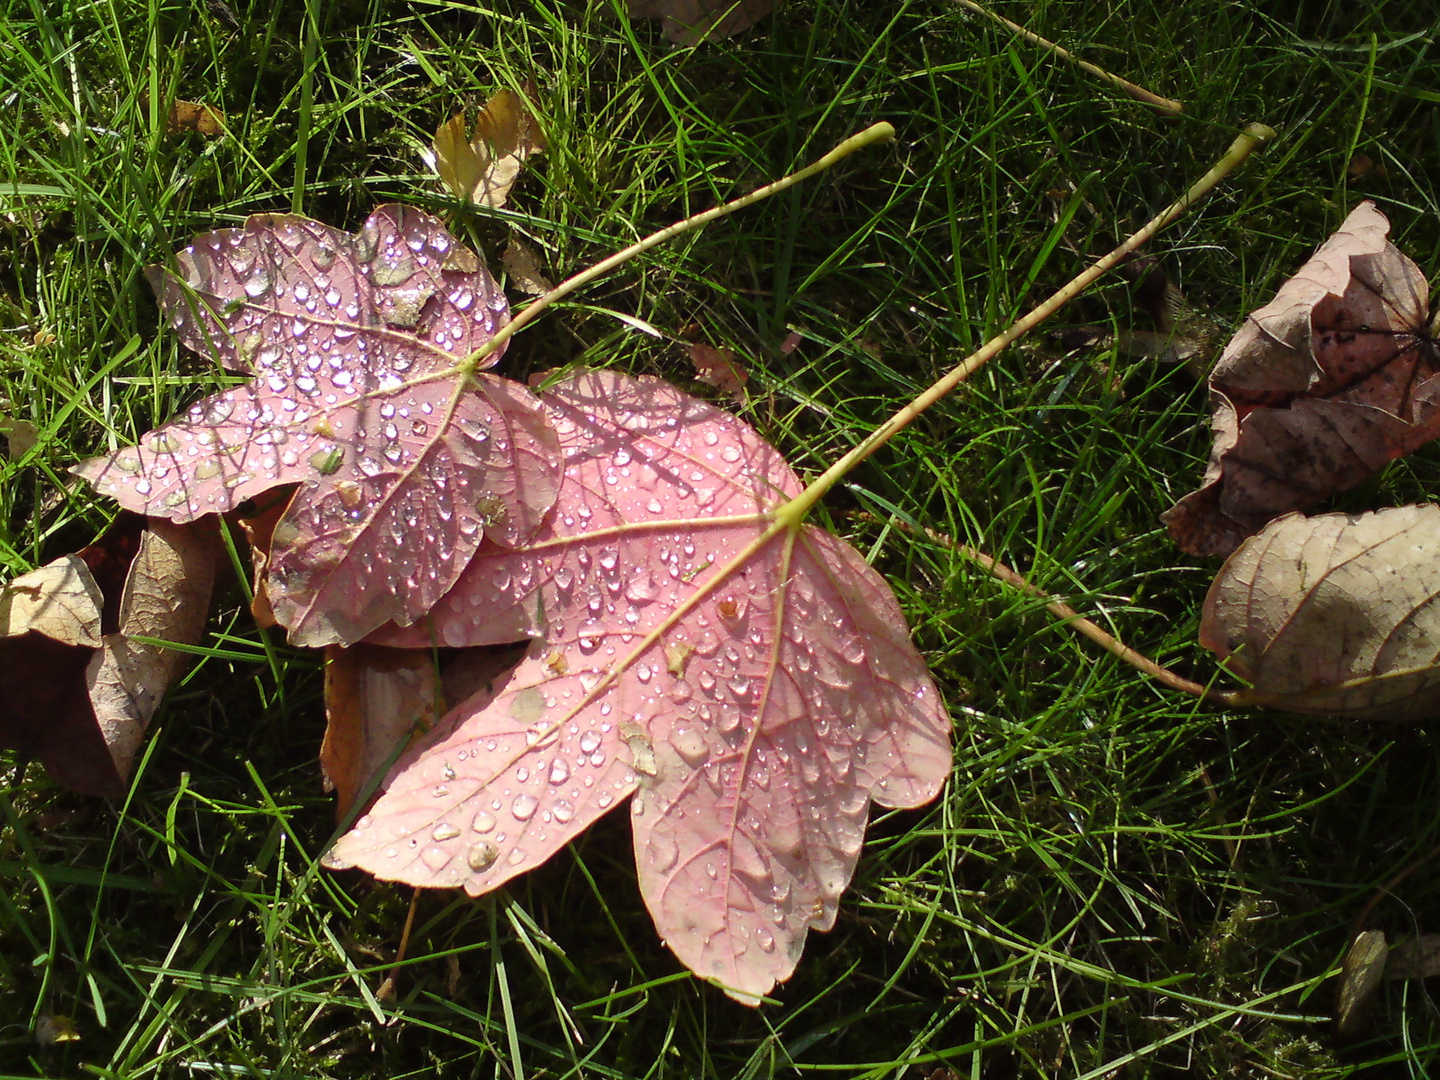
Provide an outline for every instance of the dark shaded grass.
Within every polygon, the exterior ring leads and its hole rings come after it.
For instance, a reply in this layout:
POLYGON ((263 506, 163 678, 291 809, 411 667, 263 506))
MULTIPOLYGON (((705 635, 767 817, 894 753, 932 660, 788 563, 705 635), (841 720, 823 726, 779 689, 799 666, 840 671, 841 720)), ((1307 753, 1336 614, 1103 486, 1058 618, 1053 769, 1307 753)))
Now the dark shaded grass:
MULTIPOLYGON (((128 800, 112 806, 59 792, 33 765, 10 789, 0 859, 0 1070, 26 1076, 852 1076, 1213 1075, 1258 1076, 1425 1075, 1440 1039, 1424 985, 1391 985, 1365 1042, 1341 1049, 1322 1023, 1349 923, 1378 885, 1436 843, 1437 763, 1432 729, 1223 714, 1158 687, 1059 627, 1042 608, 906 526, 928 527, 996 554, 1153 656, 1204 682, 1215 672, 1194 644, 1198 606, 1214 566, 1177 555, 1155 517, 1197 479, 1207 446, 1205 394, 1185 372, 1037 336, 985 370, 837 489, 822 513, 893 582, 956 718, 956 773, 944 799, 926 810, 878 815, 835 931, 814 937, 779 1006, 749 1012, 687 976, 657 940, 638 896, 626 823, 605 821, 549 865, 489 901, 423 893, 393 999, 377 1000, 411 902, 409 891, 315 868, 334 820, 313 760, 322 728, 319 661, 249 627, 238 590, 223 599, 209 656, 170 697, 128 800), (73 1016, 81 1041, 37 1047, 33 1018, 73 1016)), ((1193 300, 1230 325, 1266 297, 1363 195, 1380 199, 1402 247, 1428 267, 1438 255, 1435 31, 1431 5, 1040 3, 1003 11, 1143 85, 1186 101, 1187 119, 1173 125, 940 0, 885 5, 798 0, 740 40, 685 53, 603 4, 233 4, 236 32, 199 2, 8 4, 0 21, 0 87, 10 87, 0 146, 0 392, 43 431, 37 451, 2 468, 0 557, 16 573, 88 541, 111 511, 66 481, 66 466, 140 434, 224 378, 163 334, 140 270, 205 229, 292 208, 353 229, 377 202, 399 198, 447 216, 494 261, 512 232, 525 236, 559 277, 670 221, 785 173, 875 119, 895 123, 899 141, 629 266, 515 340, 502 370, 517 377, 565 363, 612 364, 689 383, 681 330, 738 350, 753 372, 747 417, 812 475, 910 396, 1174 197, 1253 119, 1276 125, 1282 138, 1154 246, 1193 300), (535 76, 551 141, 501 213, 466 211, 441 195, 416 154, 450 111, 535 76), (227 137, 164 136, 164 105, 173 95, 213 103, 227 114, 227 137), (609 311, 640 317, 669 336, 642 336, 609 311), (1356 153, 1385 169, 1350 177, 1356 153)), ((1440 868, 1420 868, 1374 918, 1392 936, 1433 929, 1440 868)), ((1344 501, 1347 509, 1429 496, 1440 459, 1426 452, 1344 501)), ((1062 314, 1064 322, 1145 327, 1118 278, 1062 314)))

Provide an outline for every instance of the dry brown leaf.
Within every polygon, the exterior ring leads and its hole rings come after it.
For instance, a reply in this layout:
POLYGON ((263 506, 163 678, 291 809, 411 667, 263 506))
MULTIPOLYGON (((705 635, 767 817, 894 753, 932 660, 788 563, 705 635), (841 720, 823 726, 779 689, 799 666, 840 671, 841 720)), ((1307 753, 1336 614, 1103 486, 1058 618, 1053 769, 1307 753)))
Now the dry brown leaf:
POLYGON ((1248 540, 1227 560, 1211 587, 1203 609, 1200 640, 1252 687, 1239 693, 1240 702, 1299 712, 1367 719, 1407 720, 1440 715, 1440 505, 1398 507, 1359 515, 1331 514, 1308 518, 1293 513, 1270 523, 1260 534, 1248 540))
POLYGON ((51 1047, 59 1043, 80 1041, 81 1037, 74 1019, 67 1016, 55 1014, 43 1014, 36 1018, 34 1036, 37 1043, 43 1047, 51 1047))
POLYGON ((372 778, 392 761, 398 750, 413 737, 429 730, 445 711, 430 649, 396 649, 362 643, 348 648, 334 646, 326 648, 325 687, 327 726, 319 758, 326 788, 337 793, 336 819, 344 821, 372 778))
POLYGON ((1407 454, 1440 434, 1440 354, 1427 335, 1428 288, 1421 270, 1387 241, 1388 221, 1368 202, 1361 204, 1269 304, 1253 313, 1225 350, 1210 379, 1215 440, 1203 485, 1163 515, 1174 540, 1190 553, 1224 555, 1272 518, 1293 510, 1303 510, 1370 477, 1392 459, 1407 454))
POLYGON ((437 130, 433 144, 436 170, 445 185, 461 199, 480 205, 498 208, 503 207, 528 155, 545 151, 546 140, 529 108, 525 97, 509 89, 501 89, 490 99, 477 117, 470 137, 465 136, 465 113, 458 113, 437 130))
POLYGON ((171 684, 190 666, 193 658, 188 653, 138 641, 139 636, 190 645, 200 642, 208 615, 218 553, 213 519, 183 526, 152 517, 130 570, 121 600, 119 632, 105 636, 100 650, 91 659, 85 674, 95 718, 121 778, 127 777, 149 720, 171 684))
POLYGON ((689 346, 689 357, 696 370, 696 377, 698 381, 716 388, 740 402, 746 399, 745 386, 748 380, 748 372, 736 361, 734 351, 727 349, 719 349, 703 343, 696 343, 689 346))
POLYGON ((720 40, 746 29, 771 12, 776 0, 629 0, 628 11, 632 18, 663 18, 665 34, 670 41, 689 47, 708 40, 720 40))
POLYGON ((166 124, 166 134, 193 132, 208 136, 220 135, 224 130, 224 118, 222 113, 210 105, 177 99, 172 103, 166 124))
POLYGON ((517 237, 511 236, 501 259, 502 266, 506 272, 509 286, 528 295, 542 295, 553 290, 554 286, 541 271, 534 251, 517 237))
POLYGON ((63 556, 0 587, 0 637, 13 637, 33 631, 68 645, 98 648, 101 642, 101 614, 104 603, 104 596, 84 560, 77 554, 63 556))

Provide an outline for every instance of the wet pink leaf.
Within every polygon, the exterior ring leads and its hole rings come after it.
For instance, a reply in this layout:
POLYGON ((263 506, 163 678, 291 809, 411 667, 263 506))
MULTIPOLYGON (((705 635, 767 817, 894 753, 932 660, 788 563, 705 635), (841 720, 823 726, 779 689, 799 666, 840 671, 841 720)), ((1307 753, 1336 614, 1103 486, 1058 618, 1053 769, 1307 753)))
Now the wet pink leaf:
POLYGON ((405 207, 376 209, 356 236, 292 215, 255 215, 243 227, 202 235, 176 258, 176 270, 150 271, 163 308, 187 345, 226 367, 255 375, 251 382, 196 404, 182 417, 147 434, 138 446, 83 463, 76 472, 129 509, 179 522, 227 510, 274 486, 299 482, 300 489, 274 532, 267 587, 276 616, 299 645, 350 644, 387 619, 406 624, 423 614, 454 582, 484 535, 505 546, 525 542, 553 503, 558 485, 556 440, 528 389, 487 374, 462 374, 455 365, 490 339, 509 316, 505 299, 476 255, 450 237, 437 219, 405 207))
POLYGON ((575 378, 541 395, 566 455, 564 478, 555 510, 526 549, 509 551, 487 544, 423 626, 385 628, 370 640, 400 646, 465 645, 534 637, 525 660, 502 683, 453 709, 392 771, 375 806, 329 853, 331 866, 359 866, 385 879, 486 892, 543 861, 630 794, 639 880, 660 934, 688 967, 750 1004, 792 973, 809 929, 829 929, 862 845, 869 801, 907 808, 933 799, 950 767, 948 719, 889 588, 848 544, 811 526, 780 529, 759 544, 777 509, 801 488, 782 457, 739 420, 660 381, 596 371, 575 378))

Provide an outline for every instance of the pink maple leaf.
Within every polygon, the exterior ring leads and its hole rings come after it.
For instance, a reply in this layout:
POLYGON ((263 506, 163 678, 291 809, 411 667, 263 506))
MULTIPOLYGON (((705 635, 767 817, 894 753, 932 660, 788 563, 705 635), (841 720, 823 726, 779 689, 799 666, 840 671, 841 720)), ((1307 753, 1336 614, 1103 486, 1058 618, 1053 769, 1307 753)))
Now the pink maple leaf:
POLYGON ((634 793, 632 820, 641 887, 660 934, 688 967, 752 1005, 793 971, 809 929, 829 929, 861 848, 869 803, 911 808, 933 799, 950 768, 949 721, 889 588, 852 547, 808 525, 775 526, 775 511, 801 488, 782 457, 741 421, 658 380, 594 371, 541 394, 565 453, 564 477, 555 510, 524 550, 485 546, 423 626, 384 628, 371 639, 389 645, 471 645, 533 636, 527 656, 502 684, 454 708, 390 773, 374 806, 326 857, 331 866, 359 866, 383 878, 430 886, 462 886, 477 896, 547 859, 598 817, 634 793))
POLYGON ((126 508, 179 522, 230 509, 272 487, 297 481, 301 486, 274 534, 267 585, 276 617, 298 645, 352 643, 385 621, 410 622, 425 612, 452 586, 485 535, 503 546, 525 542, 553 503, 558 486, 558 445, 532 393, 519 384, 465 368, 460 362, 491 339, 508 317, 506 301, 476 254, 453 239, 436 218, 393 204, 375 210, 356 236, 292 215, 253 215, 242 228, 205 233, 176 258, 176 271, 154 266, 148 274, 172 323, 188 346, 229 368, 254 375, 251 382, 197 403, 182 417, 147 434, 137 446, 85 462, 74 471, 126 508))

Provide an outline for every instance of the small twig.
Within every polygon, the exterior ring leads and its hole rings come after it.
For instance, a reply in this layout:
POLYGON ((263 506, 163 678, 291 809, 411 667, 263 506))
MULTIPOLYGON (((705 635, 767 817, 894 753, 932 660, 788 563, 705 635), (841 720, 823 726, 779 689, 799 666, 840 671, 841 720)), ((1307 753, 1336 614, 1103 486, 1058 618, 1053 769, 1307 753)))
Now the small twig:
POLYGON ((398 976, 404 960, 413 926, 421 890, 417 886, 413 891, 402 934, 390 972, 383 981, 376 994, 377 999, 384 1002, 390 1002, 395 999, 398 976))
POLYGON ((1087 72, 1109 83, 1138 100, 1174 117, 1183 113, 1183 103, 1157 95, 1092 63, 1079 58, 1064 48, 993 12, 973 0, 954 0, 964 7, 988 18, 1030 42, 1051 52, 1062 59, 1068 60, 1087 72))

